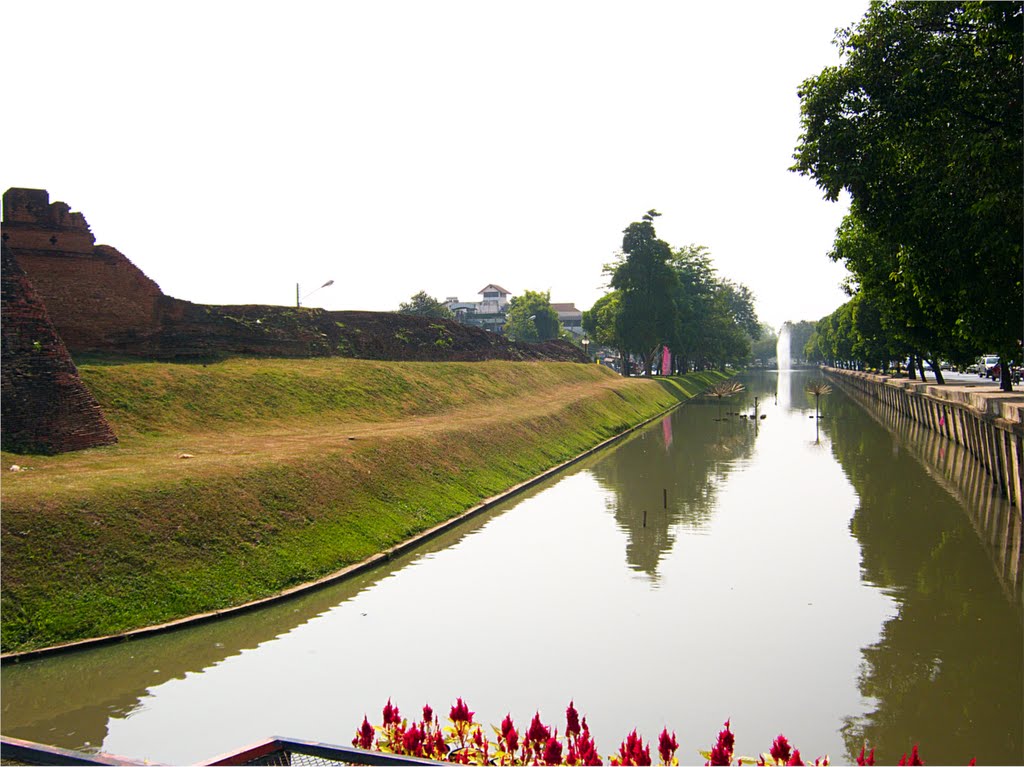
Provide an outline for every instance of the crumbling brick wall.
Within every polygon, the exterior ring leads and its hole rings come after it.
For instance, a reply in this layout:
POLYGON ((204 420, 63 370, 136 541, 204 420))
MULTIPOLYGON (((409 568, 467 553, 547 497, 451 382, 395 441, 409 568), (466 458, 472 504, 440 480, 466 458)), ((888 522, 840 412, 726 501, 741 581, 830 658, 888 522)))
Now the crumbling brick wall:
POLYGON ((21 453, 51 454, 111 444, 117 441, 97 402, 81 381, 67 349, 55 331, 44 305, 6 245, 0 245, 2 265, 2 321, 0 329, 0 441, 4 450, 21 453))
POLYGON ((116 249, 104 245, 96 246, 94 237, 83 215, 73 211, 63 202, 50 203, 48 191, 13 188, 4 193, 3 241, 11 250, 45 304, 52 322, 63 341, 72 352, 109 351, 139 343, 159 332, 160 324, 158 306, 163 294, 158 286, 116 249))

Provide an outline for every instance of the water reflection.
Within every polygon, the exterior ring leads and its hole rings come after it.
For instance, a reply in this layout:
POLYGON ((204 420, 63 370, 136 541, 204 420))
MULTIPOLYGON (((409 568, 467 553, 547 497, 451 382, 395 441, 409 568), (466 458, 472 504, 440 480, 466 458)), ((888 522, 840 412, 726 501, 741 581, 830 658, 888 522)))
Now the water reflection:
POLYGON ((705 530, 715 507, 718 490, 739 460, 751 457, 757 433, 757 421, 751 417, 740 418, 738 412, 750 410, 753 396, 765 397, 760 387, 756 394, 749 392, 725 401, 726 405, 706 400, 695 400, 664 419, 660 429, 646 430, 617 449, 616 461, 601 461, 594 466, 592 473, 609 493, 606 504, 620 528, 627 532, 626 561, 633 570, 644 573, 656 582, 659 560, 672 548, 677 530, 700 532, 705 530))
POLYGON ((994 526, 1020 541, 1019 513, 982 483, 967 482, 973 493, 953 482, 926 481, 923 475, 937 468, 925 458, 940 458, 949 471, 971 478, 973 461, 964 451, 950 464, 946 454, 958 446, 905 420, 889 414, 891 429, 866 429, 859 423, 866 407, 880 423, 887 419, 883 406, 868 400, 859 405, 845 397, 835 397, 822 424, 832 439, 832 449, 857 491, 859 502, 850 529, 861 543, 864 578, 899 599, 900 612, 883 626, 879 641, 864 648, 858 685, 864 695, 879 700, 876 710, 846 720, 843 731, 849 752, 866 740, 890 755, 904 752, 911 741, 920 741, 945 763, 965 763, 974 756, 981 763, 1020 763, 1024 755, 1024 720, 1020 717, 1024 680, 1021 657, 1024 641, 1016 569, 1006 567, 1006 545, 989 546, 967 520, 977 521, 979 509, 1006 522, 994 526))

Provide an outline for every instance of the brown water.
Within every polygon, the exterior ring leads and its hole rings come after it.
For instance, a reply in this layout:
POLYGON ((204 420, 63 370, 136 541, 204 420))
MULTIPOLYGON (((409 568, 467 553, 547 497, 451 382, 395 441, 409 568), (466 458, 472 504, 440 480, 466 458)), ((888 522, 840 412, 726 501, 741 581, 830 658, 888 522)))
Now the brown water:
POLYGON ((694 401, 635 436, 488 514, 365 576, 259 612, 142 640, 2 668, 2 733, 64 747, 97 749, 170 764, 186 764, 274 735, 348 744, 365 712, 375 724, 388 698, 413 717, 426 702, 442 714, 461 695, 482 721, 497 724, 507 712, 524 727, 537 710, 546 723, 562 727, 570 698, 587 718, 601 754, 610 755, 633 728, 653 740, 665 725, 679 734, 681 763, 699 764, 725 719, 731 716, 738 754, 757 755, 782 731, 806 758, 830 754, 835 763, 852 761, 866 739, 882 763, 894 763, 917 742, 927 762, 1024 763, 1024 634, 1021 601, 1021 528, 1017 512, 991 493, 952 445, 858 404, 839 389, 824 399, 817 436, 813 401, 804 393, 805 373, 746 377, 747 392, 723 403, 694 401), (757 395, 762 421, 730 415, 751 412, 757 395))

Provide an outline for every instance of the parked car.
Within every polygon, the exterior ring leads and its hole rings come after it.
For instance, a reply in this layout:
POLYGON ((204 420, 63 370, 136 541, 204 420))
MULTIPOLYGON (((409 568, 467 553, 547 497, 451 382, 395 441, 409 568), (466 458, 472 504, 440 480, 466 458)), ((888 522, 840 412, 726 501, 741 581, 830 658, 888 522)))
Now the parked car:
POLYGON ((993 378, 993 370, 997 368, 999 363, 999 355, 985 355, 978 359, 978 375, 981 377, 993 378))

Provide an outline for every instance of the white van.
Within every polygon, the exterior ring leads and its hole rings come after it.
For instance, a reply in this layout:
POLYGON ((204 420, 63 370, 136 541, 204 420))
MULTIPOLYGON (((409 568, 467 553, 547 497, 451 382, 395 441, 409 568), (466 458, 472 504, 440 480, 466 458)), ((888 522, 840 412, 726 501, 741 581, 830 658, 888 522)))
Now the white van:
POLYGON ((999 355, 984 355, 978 359, 978 373, 980 377, 991 377, 994 368, 999 362, 999 355))

